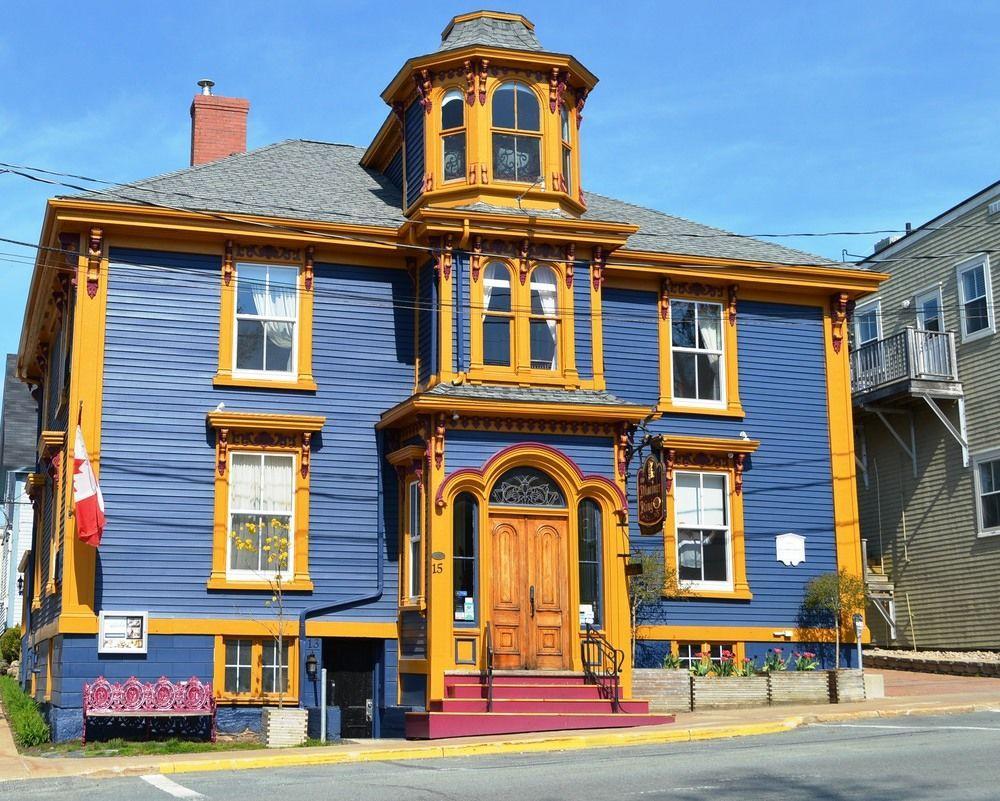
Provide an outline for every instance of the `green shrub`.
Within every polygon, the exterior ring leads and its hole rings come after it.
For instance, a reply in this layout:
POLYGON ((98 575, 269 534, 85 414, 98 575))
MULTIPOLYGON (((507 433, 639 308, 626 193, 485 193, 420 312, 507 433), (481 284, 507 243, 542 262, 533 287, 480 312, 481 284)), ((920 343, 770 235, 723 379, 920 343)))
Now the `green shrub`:
POLYGON ((23 749, 48 742, 50 738, 49 729, 35 701, 24 692, 16 680, 4 675, 0 680, 0 700, 3 704, 5 714, 12 730, 15 741, 23 749))
POLYGON ((0 659, 9 663, 16 661, 20 658, 21 644, 21 631, 20 626, 15 626, 6 630, 0 637, 0 659))

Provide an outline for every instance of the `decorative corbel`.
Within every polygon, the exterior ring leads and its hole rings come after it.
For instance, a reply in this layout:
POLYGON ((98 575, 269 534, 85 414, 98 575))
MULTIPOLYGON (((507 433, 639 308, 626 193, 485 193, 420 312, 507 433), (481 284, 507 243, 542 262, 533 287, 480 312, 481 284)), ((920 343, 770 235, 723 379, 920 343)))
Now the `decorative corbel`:
POLYGON ((664 469, 666 493, 669 495, 672 487, 674 466, 676 458, 676 453, 675 449, 666 449, 663 454, 664 464, 664 469))
POLYGON ((529 270, 529 260, 530 244, 528 239, 523 239, 521 243, 519 254, 519 280, 522 286, 525 285, 529 270))
POLYGON ((593 257, 593 262, 591 270, 593 287, 595 291, 600 291, 604 281, 604 271, 606 267, 607 255, 603 248, 599 245, 594 248, 593 257))
POLYGON ((464 61, 464 66, 466 82, 466 101, 469 106, 474 106, 476 97, 476 76, 473 67, 472 60, 468 59, 464 61))
POLYGON ((443 465, 445 441, 446 423, 446 417, 444 413, 439 413, 435 430, 433 451, 435 468, 440 469, 443 465))
POLYGON ((835 353, 840 353, 845 335, 845 329, 848 313, 848 307, 849 295, 845 292, 832 295, 831 302, 831 316, 832 344, 835 353))
POLYGON ((228 457, 228 436, 229 430, 226 428, 217 429, 216 437, 217 441, 217 469, 220 476, 224 476, 226 471, 228 457))
POLYGON ((578 130, 583 120, 583 111, 588 95, 588 90, 582 86, 581 88, 577 90, 576 115, 576 123, 578 130))
POLYGON ((413 78, 415 83, 419 101, 424 109, 426 114, 430 114, 432 107, 432 103, 430 96, 432 85, 432 75, 428 69, 424 68, 414 73, 413 78))
POLYGON ((565 281, 567 288, 572 288, 574 279, 575 253, 575 243, 568 243, 565 247, 565 281))
POLYGON ((617 461, 618 474, 623 479, 627 478, 627 467, 628 459, 627 457, 629 445, 629 435, 627 425, 622 424, 619 430, 618 438, 617 461))
POLYGON ((302 433, 301 447, 300 472, 302 477, 305 478, 309 475, 311 455, 311 442, 312 432, 307 431, 302 433))
POLYGON ((670 315, 670 296, 671 284, 669 278, 665 277, 661 280, 660 297, 660 313, 661 319, 665 321, 669 319, 670 315))
POLYGON ((734 480, 734 490, 736 495, 742 495, 744 465, 745 467, 746 454, 742 453, 733 454, 734 480))
POLYGON ((559 100, 558 95, 559 75, 560 71, 558 67, 552 67, 549 80, 549 107, 551 113, 555 113, 558 107, 559 100))
POLYGON ((479 82, 479 101, 480 105, 485 105, 486 101, 486 97, 487 77, 489 61, 488 59, 481 59, 479 63, 478 84, 479 82))
POLYGON ((489 175, 487 166, 485 162, 480 164, 481 177, 480 175, 482 185, 487 185, 489 182, 489 175))
POLYGON ((305 289, 310 292, 313 288, 314 276, 314 261, 315 247, 309 244, 305 249, 304 280, 305 289))
POLYGON ((445 281, 450 280, 453 264, 453 247, 451 234, 446 234, 443 241, 444 245, 438 256, 438 271, 445 281))
POLYGON ((731 284, 728 288, 728 321, 730 326, 734 326, 737 318, 737 308, 738 288, 738 284, 731 284))
POLYGON ((473 246, 470 258, 470 266, 473 283, 478 282, 481 269, 482 249, 482 236, 477 234, 473 238, 473 246))
POLYGON ((87 294, 92 299, 96 297, 98 290, 98 283, 102 253, 103 237, 103 232, 101 228, 94 227, 90 229, 88 241, 87 284, 87 294))
POLYGON ((234 273, 234 263, 233 256, 234 244, 232 240, 227 240, 225 244, 224 256, 222 270, 224 282, 226 286, 230 286, 234 273))

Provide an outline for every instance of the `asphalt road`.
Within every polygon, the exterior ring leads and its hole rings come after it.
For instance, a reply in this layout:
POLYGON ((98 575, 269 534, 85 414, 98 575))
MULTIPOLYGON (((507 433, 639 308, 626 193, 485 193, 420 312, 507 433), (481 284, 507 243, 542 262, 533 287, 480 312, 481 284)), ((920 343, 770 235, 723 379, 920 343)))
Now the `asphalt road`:
POLYGON ((733 799, 744 801, 831 801, 899 799, 963 801, 1000 800, 1000 712, 953 716, 884 718, 837 725, 812 726, 784 734, 697 743, 553 753, 193 774, 165 777, 94 779, 87 778, 0 783, 0 799, 22 801, 168 801, 172 798, 248 801, 507 801, 631 801, 733 799))

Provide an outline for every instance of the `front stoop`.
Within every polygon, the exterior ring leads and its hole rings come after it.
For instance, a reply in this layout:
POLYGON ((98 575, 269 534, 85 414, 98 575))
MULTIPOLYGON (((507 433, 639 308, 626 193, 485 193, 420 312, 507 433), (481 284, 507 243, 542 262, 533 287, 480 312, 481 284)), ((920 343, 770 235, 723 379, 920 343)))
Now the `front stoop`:
POLYGON ((666 724, 674 721, 674 716, 649 714, 649 702, 642 700, 621 701, 619 712, 614 712, 612 702, 601 697, 599 687, 586 683, 583 676, 575 673, 513 672, 493 676, 493 709, 487 713, 486 687, 479 674, 449 674, 445 679, 445 699, 431 702, 428 712, 409 712, 406 717, 406 738, 411 739, 428 739, 586 729, 620 728, 666 724))

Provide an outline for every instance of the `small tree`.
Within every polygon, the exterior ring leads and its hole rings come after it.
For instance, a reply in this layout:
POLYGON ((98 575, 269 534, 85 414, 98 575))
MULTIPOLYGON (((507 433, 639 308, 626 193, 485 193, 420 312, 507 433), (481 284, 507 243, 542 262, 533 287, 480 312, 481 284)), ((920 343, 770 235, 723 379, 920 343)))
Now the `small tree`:
POLYGON ((21 630, 19 624, 5 630, 0 637, 0 659, 8 663, 12 663, 19 660, 21 649, 21 630))
POLYGON ((640 565, 641 572, 627 576, 631 634, 631 654, 633 666, 635 663, 640 619, 644 610, 659 603, 666 597, 676 597, 682 595, 684 591, 679 587, 676 572, 665 564, 663 551, 634 550, 630 558, 630 565, 640 565))
POLYGON ((834 622, 835 642, 835 668, 840 668, 840 634, 841 626, 848 625, 855 613, 863 612, 866 599, 866 591, 863 578, 842 570, 838 572, 828 572, 815 577, 807 583, 803 605, 807 611, 831 616, 834 622))

